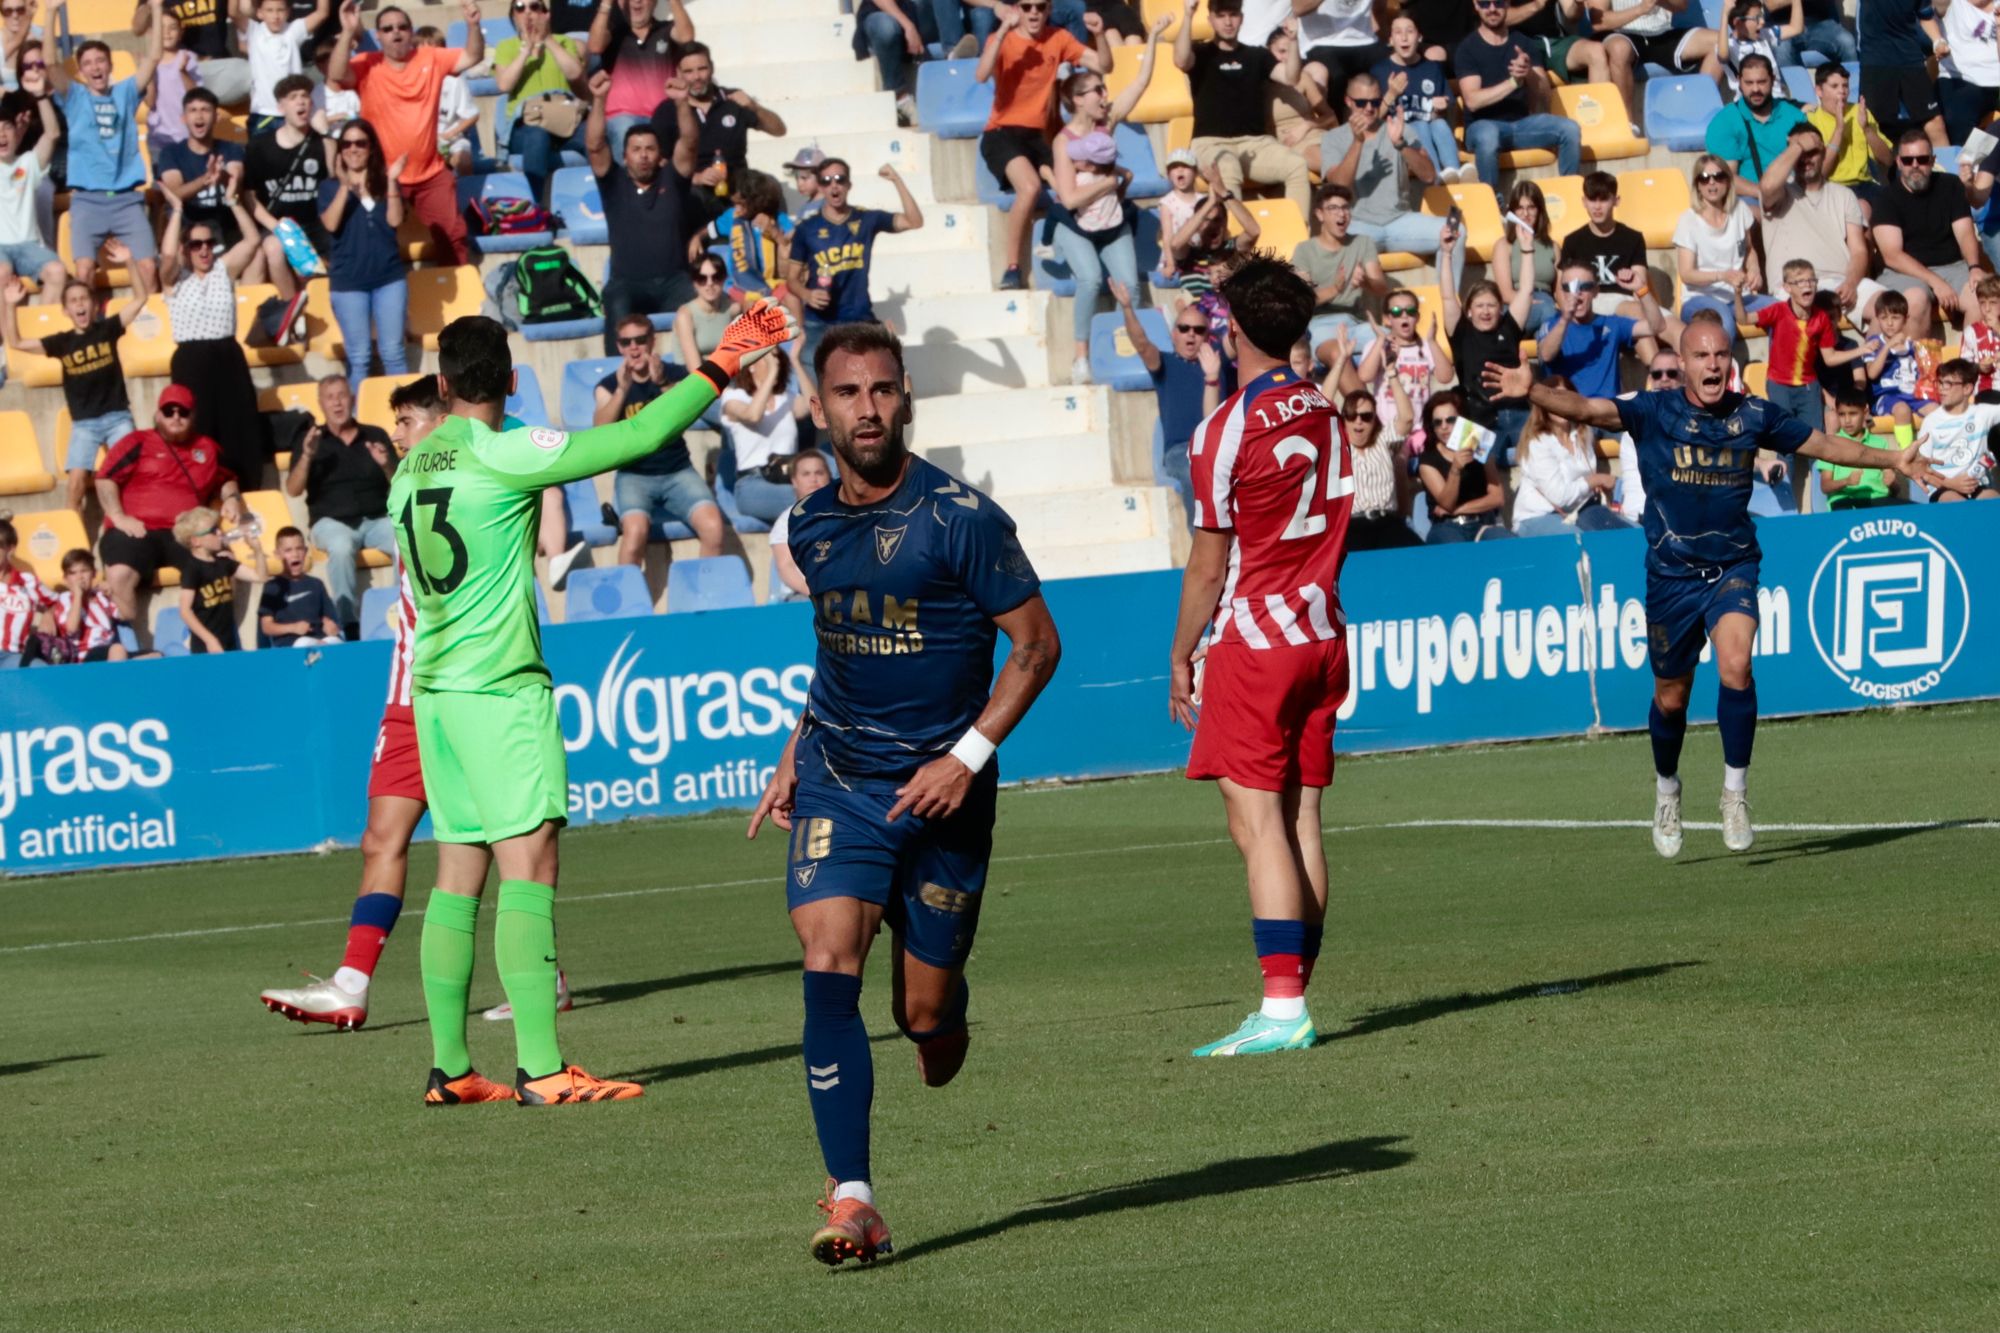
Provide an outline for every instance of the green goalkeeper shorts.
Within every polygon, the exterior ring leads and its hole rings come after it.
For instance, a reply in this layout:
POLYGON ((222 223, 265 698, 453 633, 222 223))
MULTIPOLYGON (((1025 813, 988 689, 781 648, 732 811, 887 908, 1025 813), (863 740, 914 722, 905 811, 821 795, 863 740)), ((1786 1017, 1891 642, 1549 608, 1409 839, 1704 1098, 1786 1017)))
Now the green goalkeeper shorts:
POLYGON ((435 839, 450 843, 490 843, 528 833, 547 821, 565 822, 567 805, 566 755, 550 686, 537 683, 505 694, 457 692, 416 693, 413 703, 420 757, 435 839))

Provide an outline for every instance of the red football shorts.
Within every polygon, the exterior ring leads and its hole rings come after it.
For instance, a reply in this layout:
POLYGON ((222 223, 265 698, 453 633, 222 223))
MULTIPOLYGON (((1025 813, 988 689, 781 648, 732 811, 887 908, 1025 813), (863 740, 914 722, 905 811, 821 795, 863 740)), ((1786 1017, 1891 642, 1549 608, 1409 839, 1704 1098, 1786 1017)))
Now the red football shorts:
POLYGON ((1259 650, 1234 641, 1212 647, 1206 657, 1198 721, 1186 775, 1194 779, 1226 778, 1248 788, 1281 792, 1295 786, 1324 787, 1330 785, 1334 767, 1333 745, 1336 715, 1348 692, 1349 674, 1344 636, 1327 641, 1259 650))
POLYGON ((370 800, 386 796, 403 797, 428 804, 421 768, 413 711, 409 706, 388 705, 383 714, 374 748, 367 794, 370 800))

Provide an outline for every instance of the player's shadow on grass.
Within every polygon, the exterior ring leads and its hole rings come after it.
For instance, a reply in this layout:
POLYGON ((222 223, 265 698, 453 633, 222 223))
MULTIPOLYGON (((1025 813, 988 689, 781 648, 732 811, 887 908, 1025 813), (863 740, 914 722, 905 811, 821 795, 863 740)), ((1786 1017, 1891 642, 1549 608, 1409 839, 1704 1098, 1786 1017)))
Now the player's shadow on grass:
POLYGON ((1021 1227, 1053 1222, 1066 1222, 1135 1209, 1184 1203, 1204 1198, 1331 1180, 1400 1167, 1414 1159, 1415 1153, 1392 1146, 1405 1141, 1402 1135, 1351 1138, 1292 1153, 1228 1159, 1190 1170, 1044 1199, 987 1223, 919 1241, 896 1253, 898 1267, 925 1255, 988 1239, 1021 1227))
POLYGON ((796 973, 802 970, 802 960, 795 958, 782 961, 741 965, 662 977, 644 981, 608 983, 573 989, 572 996, 576 1009, 637 999, 661 992, 721 982, 796 973))
POLYGON ((0 1077, 33 1073, 52 1066, 65 1063, 103 1058, 101 1053, 87 1053, 50 1058, 43 1060, 33 1060, 4 1064, 0 1064, 0 1077))
MULTIPOLYGON (((802 1059, 802 1046, 794 1042, 677 1062, 672 1062, 618 1074, 617 1078, 646 1085, 757 1065, 802 1059)), ((870 1036, 870 1043, 875 1046, 904 1040, 899 1032, 892 1030, 870 1036)))
POLYGON ((1705 965, 1703 960, 1686 960, 1617 969, 1586 976, 1534 981, 1501 990, 1435 996, 1371 1011, 1351 1020, 1347 1028, 1320 1035, 1321 1043, 1370 1035, 1387 1030, 1409 1026, 1454 1014, 1521 1000, 1561 995, 1655 978, 1683 968, 1705 965))
POLYGON ((1682 858, 1679 864, 1693 865, 1716 861, 1743 860, 1754 866, 1765 866, 1801 858, 1833 853, 1852 852, 1887 844, 1911 837, 1988 824, 1991 819, 1967 819, 1934 822, 1915 827, 1858 829, 1841 832, 1808 835, 1787 843, 1767 843, 1757 849, 1752 858, 1725 851, 1702 857, 1682 858))

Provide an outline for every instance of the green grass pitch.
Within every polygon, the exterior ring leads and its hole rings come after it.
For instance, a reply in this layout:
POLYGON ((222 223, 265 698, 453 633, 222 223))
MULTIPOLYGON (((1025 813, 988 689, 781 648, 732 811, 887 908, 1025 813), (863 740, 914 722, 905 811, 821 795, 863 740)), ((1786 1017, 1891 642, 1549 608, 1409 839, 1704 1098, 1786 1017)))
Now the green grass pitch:
MULTIPOLYGON (((2000 828, 1887 825, 2000 819, 2000 704, 1766 725, 1752 787, 1759 847, 1730 857, 1714 831, 1692 830, 1678 863, 1658 862, 1643 828, 1596 824, 1650 816, 1650 766, 1643 736, 1343 761, 1327 810, 1334 891, 1325 952, 1309 1000, 1323 1043, 1308 1053, 1202 1063, 1187 1051, 1235 1026, 1258 992, 1240 869, 1212 789, 1167 777, 1007 794, 976 956, 971 1060, 949 1089, 922 1090, 877 975, 863 1000, 876 1045, 875 1184, 901 1253, 876 1269, 829 1274, 805 1254, 821 1175, 800 1070, 798 953, 783 910, 781 838, 746 844, 734 816, 590 830, 566 838, 560 944, 579 1002, 562 1026, 566 1057, 649 1084, 641 1102, 544 1112, 420 1106, 429 1048, 416 975, 419 923, 409 917, 390 944, 364 1033, 302 1028, 263 1011, 256 990, 335 965, 358 861, 350 854, 0 884, 0 1079, 8 1204, 0 1236, 0 1327, 28 1329, 1051 1328, 1973 1328, 2000 1325, 2000 1173, 1995 1151, 2000 1059, 2000 828), (1581 828, 1424 824, 1483 819, 1583 821, 1581 828)), ((1688 819, 1713 821, 1721 758, 1712 729, 1688 744, 1688 819)), ((511 1029, 473 1019, 473 1055, 488 1074, 512 1074, 511 1029)), ((488 906, 475 1003, 495 1003, 488 906)))

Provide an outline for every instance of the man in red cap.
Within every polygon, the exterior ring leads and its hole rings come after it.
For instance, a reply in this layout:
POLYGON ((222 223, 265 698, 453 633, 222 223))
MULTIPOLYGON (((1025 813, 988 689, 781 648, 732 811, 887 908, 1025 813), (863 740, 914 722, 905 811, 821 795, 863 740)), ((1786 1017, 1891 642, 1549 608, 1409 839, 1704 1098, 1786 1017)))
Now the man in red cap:
POLYGON ((185 385, 170 385, 159 395, 154 429, 134 431, 113 444, 96 476, 96 491, 105 514, 105 529, 98 548, 105 565, 106 583, 121 620, 138 624, 138 593, 162 566, 173 566, 179 553, 172 531, 177 515, 196 506, 218 507, 226 524, 240 523, 243 511, 237 477, 222 464, 216 442, 193 432, 194 394, 185 385))

